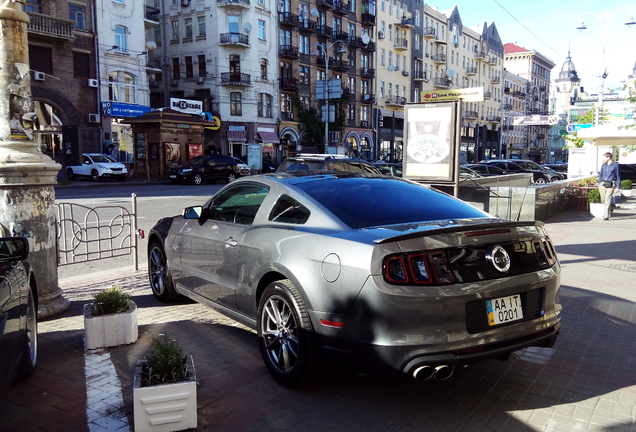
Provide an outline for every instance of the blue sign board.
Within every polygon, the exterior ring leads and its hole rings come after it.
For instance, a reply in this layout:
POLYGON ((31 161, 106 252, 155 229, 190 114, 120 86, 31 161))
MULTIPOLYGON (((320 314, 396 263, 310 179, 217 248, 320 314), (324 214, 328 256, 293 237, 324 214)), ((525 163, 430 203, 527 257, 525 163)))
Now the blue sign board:
POLYGON ((103 116, 118 117, 134 117, 139 116, 151 111, 151 109, 149 106, 145 106, 133 104, 123 103, 109 101, 101 103, 102 113, 103 116))
POLYGON ((593 125, 590 123, 586 124, 568 124, 567 127, 567 132, 578 132, 579 130, 587 128, 591 128, 593 125))

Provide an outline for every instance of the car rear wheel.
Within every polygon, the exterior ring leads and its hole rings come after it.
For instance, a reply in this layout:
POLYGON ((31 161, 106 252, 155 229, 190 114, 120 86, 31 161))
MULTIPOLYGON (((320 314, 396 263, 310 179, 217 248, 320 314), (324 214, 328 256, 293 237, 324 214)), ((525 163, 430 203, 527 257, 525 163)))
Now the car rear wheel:
POLYGON ((203 178, 201 174, 195 174, 193 178, 193 183, 196 185, 201 185, 203 182, 203 178))
POLYGON ((26 320, 25 337, 20 368, 20 378, 26 378, 34 374, 36 366, 37 360, 38 341, 37 340, 37 309, 35 305, 34 296, 32 289, 29 289, 27 303, 26 320))
POLYGON ((237 178, 237 177, 236 173, 232 172, 231 172, 227 174, 226 179, 227 183, 230 183, 236 180, 237 178))
POLYGON ((148 264, 149 280, 154 297, 158 300, 164 302, 174 301, 178 297, 178 293, 175 291, 173 282, 167 264, 167 260, 164 249, 160 242, 155 240, 150 247, 148 258, 148 264))
POLYGON ((92 170, 91 172, 91 176, 92 180, 96 182, 100 180, 99 174, 97 170, 92 170))
POLYGON ((278 383, 287 387, 297 387, 306 385, 318 379, 325 369, 325 364, 320 357, 313 329, 304 302, 290 280, 280 280, 271 284, 265 289, 259 303, 257 328, 260 351, 265 364, 271 375, 278 383))
POLYGON ((66 175, 67 173, 67 179, 69 180, 73 180, 75 177, 75 175, 72 169, 73 168, 67 168, 66 175))
POLYGON ((535 184, 543 184, 547 183, 546 179, 542 177, 540 177, 535 180, 535 184))
POLYGON ((550 182, 554 182, 562 180, 558 177, 552 177, 551 179, 550 177, 550 182))

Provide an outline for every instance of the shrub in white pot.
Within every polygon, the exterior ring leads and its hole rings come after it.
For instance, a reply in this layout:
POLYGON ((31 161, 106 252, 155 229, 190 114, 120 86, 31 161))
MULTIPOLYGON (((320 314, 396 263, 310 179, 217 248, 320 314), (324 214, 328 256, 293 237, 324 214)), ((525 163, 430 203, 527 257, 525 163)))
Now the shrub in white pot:
POLYGON ((631 180, 627 179, 621 181, 620 186, 621 192, 623 196, 627 197, 631 197, 632 195, 632 189, 633 183, 631 180))
POLYGON ((120 286, 116 285, 101 291, 94 295, 92 303, 84 305, 85 349, 92 349, 117 346, 134 343, 138 337, 137 306, 130 298, 129 294, 123 292, 120 286))
POLYGON ((165 334, 160 334, 153 341, 153 350, 143 359, 138 361, 136 367, 133 386, 134 424, 136 432, 167 432, 178 431, 197 427, 197 412, 196 375, 192 357, 184 354, 176 340, 170 340, 165 334))

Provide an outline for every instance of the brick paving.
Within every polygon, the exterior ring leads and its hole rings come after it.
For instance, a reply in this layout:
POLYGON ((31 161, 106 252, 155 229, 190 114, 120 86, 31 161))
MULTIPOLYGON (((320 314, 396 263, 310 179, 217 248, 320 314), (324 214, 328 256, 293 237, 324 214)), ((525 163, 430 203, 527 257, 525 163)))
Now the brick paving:
POLYGON ((557 248, 562 268, 561 299, 564 307, 562 333, 554 349, 529 349, 515 353, 509 362, 488 361, 459 370, 447 381, 425 381, 369 375, 356 370, 338 369, 325 380, 306 390, 288 390, 273 382, 260 359, 255 333, 206 307, 187 301, 168 306, 155 301, 150 293, 145 272, 127 269, 60 280, 60 285, 72 305, 68 312, 40 323, 38 370, 31 379, 13 384, 0 398, 0 431, 132 431, 132 376, 135 362, 149 350, 152 337, 162 332, 179 340, 185 351, 194 356, 198 380, 198 431, 472 431, 596 431, 613 432, 636 431, 636 200, 619 204, 612 221, 594 219, 586 212, 571 211, 547 222, 547 229, 557 248), (139 340, 131 345, 85 353, 83 343, 82 305, 90 300, 92 293, 116 283, 131 293, 139 308, 139 340), (119 399, 112 395, 113 383, 87 387, 87 374, 94 378, 102 367, 98 361, 106 361, 115 372, 122 389, 119 399))

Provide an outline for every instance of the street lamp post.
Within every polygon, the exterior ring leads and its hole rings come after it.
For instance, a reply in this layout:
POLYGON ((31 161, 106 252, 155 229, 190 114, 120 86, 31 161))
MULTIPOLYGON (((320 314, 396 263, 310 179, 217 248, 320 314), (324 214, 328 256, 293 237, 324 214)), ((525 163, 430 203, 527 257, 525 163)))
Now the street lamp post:
POLYGON ((605 67, 605 52, 607 32, 607 27, 615 16, 622 11, 628 11, 629 15, 628 20, 623 24, 630 26, 636 24, 633 18, 634 10, 633 8, 622 8, 614 12, 605 12, 598 14, 591 12, 584 12, 579 15, 579 24, 576 28, 581 31, 587 29, 583 20, 585 15, 592 15, 597 19, 601 25, 602 49, 602 61, 601 63, 602 71, 600 75, 601 80, 600 89, 598 97, 598 106, 595 113, 595 119, 594 123, 597 127, 600 123, 600 114, 603 102, 604 81, 608 74, 607 70, 605 67))
MULTIPOLYGON (((329 80, 329 60, 327 47, 333 48, 336 45, 340 45, 339 53, 343 53, 346 52, 342 46, 342 44, 345 42, 341 40, 337 40, 331 43, 327 42, 324 44, 318 44, 317 46, 322 53, 325 59, 325 118, 325 132, 324 134, 325 146, 329 146, 329 122, 330 109, 329 80)), ((327 150, 325 147, 325 153, 327 150)))

